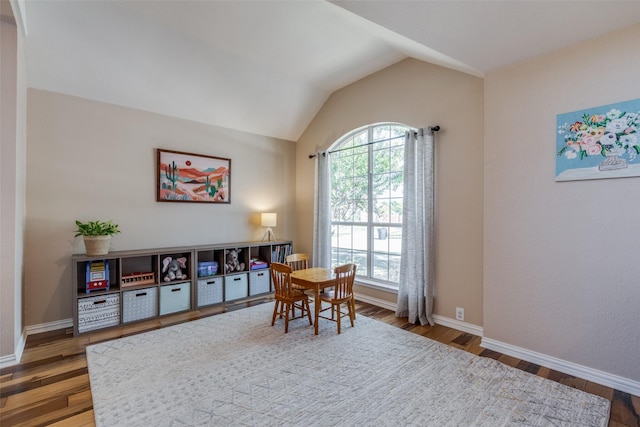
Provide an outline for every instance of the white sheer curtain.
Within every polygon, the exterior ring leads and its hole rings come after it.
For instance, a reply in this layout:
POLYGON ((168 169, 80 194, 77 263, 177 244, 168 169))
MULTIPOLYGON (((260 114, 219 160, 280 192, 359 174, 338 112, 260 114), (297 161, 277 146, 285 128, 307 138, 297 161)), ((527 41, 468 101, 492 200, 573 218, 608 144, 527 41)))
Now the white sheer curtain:
POLYGON ((314 226, 313 243, 312 266, 330 268, 331 266, 331 213, 330 202, 331 188, 330 157, 329 153, 323 152, 318 152, 315 157, 315 174, 314 197, 314 226))
POLYGON ((417 133, 407 132, 405 139, 403 219, 400 276, 396 317, 407 317, 408 321, 415 324, 419 321, 421 325, 434 324, 432 317, 434 276, 434 253, 433 249, 434 223, 434 138, 430 129, 419 129, 417 133))

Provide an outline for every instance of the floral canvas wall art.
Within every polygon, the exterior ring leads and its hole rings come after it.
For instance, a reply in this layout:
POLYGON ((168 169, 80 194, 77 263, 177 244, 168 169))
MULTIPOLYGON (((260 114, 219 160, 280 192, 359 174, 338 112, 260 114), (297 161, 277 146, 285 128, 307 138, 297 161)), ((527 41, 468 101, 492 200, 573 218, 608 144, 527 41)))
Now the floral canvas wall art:
POLYGON ((629 177, 640 176, 640 99, 628 101, 557 115, 556 158, 556 181, 629 177))

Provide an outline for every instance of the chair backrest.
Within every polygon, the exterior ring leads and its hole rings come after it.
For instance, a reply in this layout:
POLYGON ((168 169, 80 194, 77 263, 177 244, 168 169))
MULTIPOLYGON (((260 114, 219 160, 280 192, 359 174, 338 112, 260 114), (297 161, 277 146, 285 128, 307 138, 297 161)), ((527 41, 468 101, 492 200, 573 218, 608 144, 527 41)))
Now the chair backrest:
POLYGON ((290 275, 292 271, 291 267, 282 263, 272 262, 270 266, 271 275, 274 288, 274 292, 276 297, 282 297, 286 298, 290 296, 292 292, 292 286, 291 279, 290 275))
POLYGON ((286 256, 286 264, 290 266, 293 271, 309 268, 309 255, 304 253, 296 253, 286 256))
POLYGON ((357 265, 353 264, 345 264, 340 266, 335 267, 334 271, 336 278, 336 283, 334 289, 334 297, 337 299, 341 299, 349 297, 353 294, 353 285, 355 277, 357 265))

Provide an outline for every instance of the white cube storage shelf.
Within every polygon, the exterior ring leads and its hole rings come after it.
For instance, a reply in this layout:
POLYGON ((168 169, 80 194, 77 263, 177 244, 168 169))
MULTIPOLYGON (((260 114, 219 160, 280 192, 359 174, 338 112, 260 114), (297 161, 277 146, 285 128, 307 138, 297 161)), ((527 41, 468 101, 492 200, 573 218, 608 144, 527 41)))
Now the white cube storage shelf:
POLYGON ((160 286, 160 315, 163 315, 190 309, 190 290, 191 282, 180 283, 160 286))
POLYGON ((77 326, 80 333, 112 326, 118 325, 120 321, 120 295, 116 293, 83 298, 78 299, 77 303, 78 317, 77 326))
POLYGON ((184 311, 195 310, 201 307, 238 301, 271 293, 272 289, 269 268, 250 270, 256 259, 267 262, 282 262, 291 251, 292 241, 246 242, 148 249, 112 252, 103 256, 72 255, 72 266, 74 335, 184 311), (109 289, 91 289, 87 294, 87 264, 102 260, 109 265, 109 289), (183 278, 165 282, 164 259, 169 256, 175 259, 186 258, 186 267, 182 268, 183 278), (226 271, 225 266, 226 253, 235 249, 239 253, 238 263, 244 265, 244 271, 226 271), (217 265, 218 268, 204 268, 217 265))
POLYGON ((197 306, 200 307, 224 302, 223 301, 223 296, 224 282, 222 277, 213 277, 208 279, 202 279, 198 280, 197 297, 197 306))
POLYGON ((151 318, 158 315, 158 291, 156 287, 150 287, 123 292, 122 322, 125 323, 151 318))
POLYGON ((238 274, 229 275, 225 276, 224 280, 225 286, 225 301, 231 301, 248 297, 248 277, 247 273, 236 273, 238 274))
POLYGON ((252 296, 263 294, 271 291, 271 285, 270 270, 266 268, 256 271, 250 272, 249 285, 249 295, 252 296))

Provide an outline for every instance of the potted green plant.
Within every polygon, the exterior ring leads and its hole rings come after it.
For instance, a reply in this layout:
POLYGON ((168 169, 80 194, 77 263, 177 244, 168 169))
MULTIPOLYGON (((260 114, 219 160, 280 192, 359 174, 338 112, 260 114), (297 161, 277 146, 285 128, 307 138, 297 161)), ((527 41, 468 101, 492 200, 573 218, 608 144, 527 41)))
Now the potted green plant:
POLYGON ((95 221, 81 222, 77 220, 75 221, 77 228, 75 237, 83 235, 86 252, 87 255, 91 256, 104 255, 108 253, 111 236, 120 232, 118 225, 112 222, 112 220, 104 221, 95 221))

